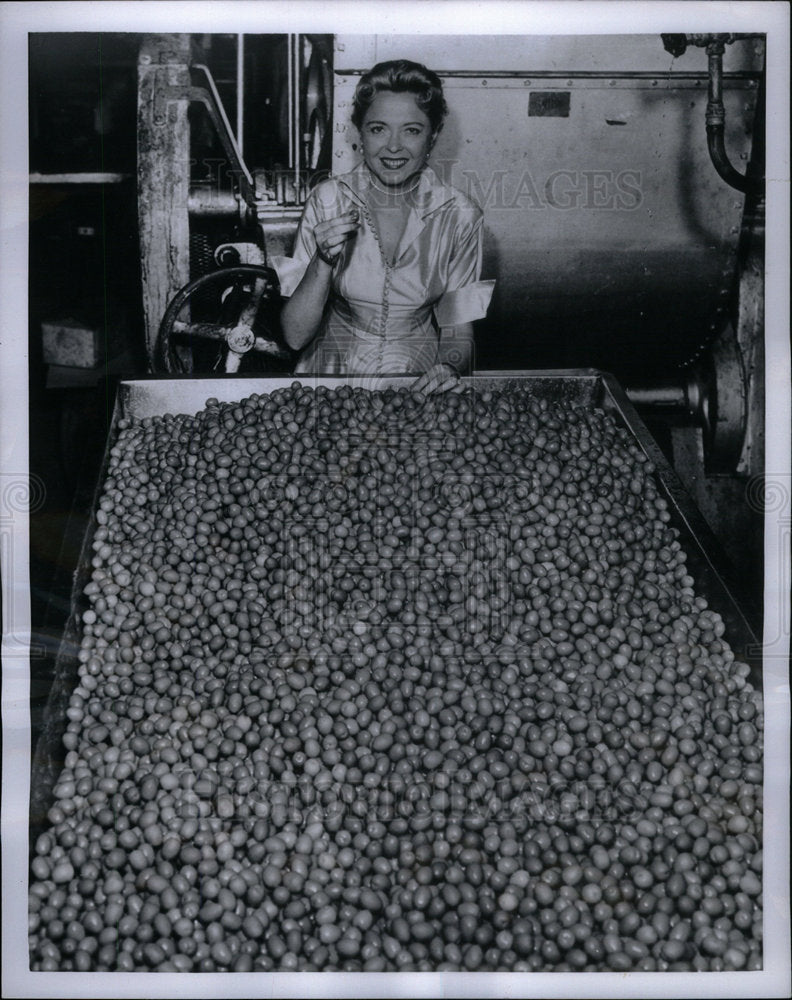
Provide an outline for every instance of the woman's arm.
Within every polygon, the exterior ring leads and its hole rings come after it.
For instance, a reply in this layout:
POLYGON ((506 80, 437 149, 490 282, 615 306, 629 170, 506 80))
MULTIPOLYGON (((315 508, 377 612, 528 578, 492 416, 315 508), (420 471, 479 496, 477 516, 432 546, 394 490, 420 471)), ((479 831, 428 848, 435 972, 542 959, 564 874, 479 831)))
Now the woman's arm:
POLYGON ((320 324, 329 293, 332 273, 332 266, 321 259, 317 252, 312 259, 300 283, 283 307, 281 313, 281 326, 287 345, 294 350, 300 350, 313 339, 320 324))
POLYGON ((281 325, 287 345, 295 350, 300 350, 313 339, 319 327, 330 290, 333 267, 347 242, 358 231, 359 217, 356 208, 342 215, 317 224, 313 230, 316 249, 299 284, 281 311, 281 325))
POLYGON ((440 328, 437 363, 419 378, 414 385, 415 389, 424 393, 446 391, 458 385, 459 376, 468 374, 473 366, 473 321, 485 316, 495 282, 479 280, 482 258, 482 237, 483 217, 479 209, 470 213, 460 228, 448 270, 446 290, 435 306, 435 317, 440 328))

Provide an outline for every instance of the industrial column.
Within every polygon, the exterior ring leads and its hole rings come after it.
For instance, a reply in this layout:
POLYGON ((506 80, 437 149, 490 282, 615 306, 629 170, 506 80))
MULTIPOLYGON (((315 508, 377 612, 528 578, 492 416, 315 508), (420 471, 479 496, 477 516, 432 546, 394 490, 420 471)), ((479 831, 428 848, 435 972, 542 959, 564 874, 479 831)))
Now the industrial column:
POLYGON ((178 291, 189 279, 189 238, 188 205, 190 170, 188 103, 185 99, 169 99, 168 90, 189 87, 190 42, 187 34, 155 34, 144 36, 138 62, 137 140, 138 200, 142 287, 146 350, 150 363, 153 356, 159 325, 168 304, 178 291))

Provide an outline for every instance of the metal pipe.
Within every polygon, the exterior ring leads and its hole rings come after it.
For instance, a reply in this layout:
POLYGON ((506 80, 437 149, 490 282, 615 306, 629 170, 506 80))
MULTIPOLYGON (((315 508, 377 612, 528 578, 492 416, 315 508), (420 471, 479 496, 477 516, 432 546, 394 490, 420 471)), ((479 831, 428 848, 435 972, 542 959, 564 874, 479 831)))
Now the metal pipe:
POLYGON ((294 100, 292 126, 294 135, 293 142, 294 157, 292 162, 294 173, 294 200, 300 202, 300 172, 301 150, 300 107, 301 103, 300 84, 301 38, 299 34, 293 36, 294 52, 293 60, 294 82, 294 100))
POLYGON ((638 410, 664 420, 672 425, 697 426, 708 429, 710 419, 708 390, 703 381, 694 373, 690 373, 687 378, 676 381, 659 381, 651 384, 626 387, 626 393, 631 402, 638 410))
MULTIPOLYGON (((723 71, 723 56, 725 45, 735 41, 762 37, 752 33, 710 34, 665 34, 661 36, 666 50, 676 58, 685 52, 688 44, 707 48, 709 85, 706 118, 706 127, 709 156, 720 177, 732 187, 744 193, 761 193, 764 178, 740 174, 731 163, 725 148, 724 134, 725 128, 725 110, 722 99, 723 71)), ((757 118, 764 110, 757 108, 757 118)), ((764 126, 760 122, 760 132, 764 126)))
POLYGON ((239 201, 233 192, 204 187, 190 189, 188 199, 188 211, 190 215, 209 217, 233 215, 238 215, 240 211, 240 205, 239 201))
POLYGON ((740 39, 750 39, 758 36, 746 33, 732 34, 676 34, 661 35, 665 48, 676 58, 685 52, 688 44, 706 48, 708 59, 708 102, 706 112, 706 128, 709 156, 718 174, 728 185, 744 193, 761 191, 762 179, 739 173, 731 163, 725 148, 725 110, 722 97, 724 75, 723 70, 723 56, 725 45, 740 39))
POLYGON ((244 34, 238 34, 237 39, 237 108, 236 139, 239 150, 243 153, 244 104, 244 34))
POLYGON ((720 177, 733 188, 745 193, 751 185, 749 179, 734 168, 729 159, 725 147, 724 133, 725 129, 725 110, 722 97, 724 42, 716 39, 707 45, 709 76, 708 99, 705 121, 708 147, 711 160, 720 177))
POLYGON ((293 89, 294 85, 293 62, 293 50, 292 35, 287 35, 287 108, 288 130, 288 159, 290 167, 294 161, 294 140, 293 119, 294 97, 293 89))

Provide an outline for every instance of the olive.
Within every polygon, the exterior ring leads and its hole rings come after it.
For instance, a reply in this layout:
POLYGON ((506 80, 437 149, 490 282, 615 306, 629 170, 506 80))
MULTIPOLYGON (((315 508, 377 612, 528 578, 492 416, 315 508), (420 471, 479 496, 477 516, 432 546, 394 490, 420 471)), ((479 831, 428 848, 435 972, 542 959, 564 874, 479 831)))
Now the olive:
POLYGON ((699 595, 650 463, 610 414, 569 400, 549 400, 508 379, 500 387, 426 398, 401 389, 312 388, 298 384, 229 404, 210 399, 199 414, 120 421, 97 509, 77 682, 66 712, 65 764, 30 864, 30 968, 41 971, 506 970, 753 970, 761 967, 763 715, 760 697, 726 643, 725 625, 699 595))

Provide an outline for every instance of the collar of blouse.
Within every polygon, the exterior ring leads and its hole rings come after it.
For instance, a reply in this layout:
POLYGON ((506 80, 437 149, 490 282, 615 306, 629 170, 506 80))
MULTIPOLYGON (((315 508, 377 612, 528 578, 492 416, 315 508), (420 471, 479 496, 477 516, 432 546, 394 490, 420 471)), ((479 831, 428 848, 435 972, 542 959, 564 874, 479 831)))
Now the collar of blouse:
MULTIPOLYGON (((414 199, 414 206, 412 210, 419 218, 424 219, 455 198, 454 189, 443 183, 431 167, 427 166, 422 170, 414 199)), ((350 193, 354 201, 362 205, 365 201, 365 195, 372 183, 369 170, 362 162, 350 172, 336 178, 350 193)))

